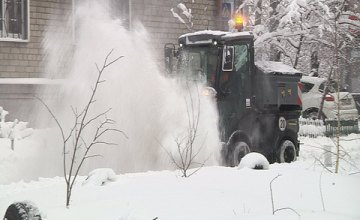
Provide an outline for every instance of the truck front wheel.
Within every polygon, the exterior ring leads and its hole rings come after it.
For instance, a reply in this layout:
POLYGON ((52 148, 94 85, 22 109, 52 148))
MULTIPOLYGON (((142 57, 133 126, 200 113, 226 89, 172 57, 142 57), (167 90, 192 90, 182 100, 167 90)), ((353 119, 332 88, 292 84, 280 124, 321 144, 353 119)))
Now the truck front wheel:
POLYGON ((296 160, 296 150, 295 146, 293 142, 289 140, 283 140, 279 146, 279 149, 278 160, 280 163, 284 163, 284 162, 288 163, 292 162, 296 160))
POLYGON ((241 160, 244 156, 250 152, 250 149, 248 144, 244 141, 238 141, 233 144, 233 149, 231 154, 230 152, 229 159, 229 166, 234 167, 234 166, 238 166, 241 160))

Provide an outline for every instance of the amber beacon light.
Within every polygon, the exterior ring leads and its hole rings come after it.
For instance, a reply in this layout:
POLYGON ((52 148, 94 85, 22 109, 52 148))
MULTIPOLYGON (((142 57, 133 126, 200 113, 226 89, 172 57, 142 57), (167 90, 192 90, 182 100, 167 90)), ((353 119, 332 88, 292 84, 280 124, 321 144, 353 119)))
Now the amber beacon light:
POLYGON ((235 27, 240 33, 243 29, 244 21, 244 17, 239 14, 236 14, 235 17, 235 27))

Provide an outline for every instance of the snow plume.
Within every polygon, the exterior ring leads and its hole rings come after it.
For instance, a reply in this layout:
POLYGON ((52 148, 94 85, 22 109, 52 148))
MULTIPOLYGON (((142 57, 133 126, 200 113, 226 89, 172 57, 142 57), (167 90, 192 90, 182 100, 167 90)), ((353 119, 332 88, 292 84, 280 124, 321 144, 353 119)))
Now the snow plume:
MULTIPOLYGON (((90 170, 101 167, 108 167, 113 169, 116 173, 168 169, 174 168, 166 152, 171 152, 175 145, 174 141, 180 133, 186 131, 188 121, 184 97, 189 91, 178 85, 176 80, 165 77, 159 70, 150 51, 151 41, 145 29, 139 24, 135 25, 132 32, 123 27, 120 19, 111 19, 100 5, 94 3, 76 7, 76 32, 74 38, 68 37, 57 38, 53 35, 49 35, 44 44, 49 60, 47 69, 56 72, 61 71, 63 66, 58 64, 66 57, 67 73, 68 78, 59 95, 53 98, 54 102, 46 101, 67 132, 73 124, 74 116, 71 107, 80 111, 88 100, 97 75, 96 63, 101 66, 107 54, 114 49, 108 60, 112 60, 119 56, 125 56, 106 69, 103 75, 104 82, 100 86, 90 113, 90 118, 111 108, 113 109, 106 116, 116 121, 116 128, 125 132, 128 138, 116 133, 106 136, 106 142, 115 142, 118 146, 95 146, 92 150, 91 155, 99 154, 103 157, 92 158, 87 161, 81 174, 85 174, 90 170), (71 55, 68 50, 61 50, 55 45, 73 45, 71 55)), ((206 160, 208 165, 217 164, 217 158, 220 151, 217 129, 217 113, 215 105, 211 100, 201 96, 201 100, 199 129, 198 133, 199 137, 198 145, 203 146, 198 155, 199 163, 206 160)), ((61 166, 62 154, 60 134, 59 130, 54 130, 59 137, 42 142, 47 145, 45 150, 38 150, 39 157, 44 157, 54 165, 42 163, 40 159, 37 165, 50 169, 54 166, 61 166), (46 153, 49 151, 57 152, 56 157, 48 158, 55 155, 46 153)), ((48 113, 48 119, 43 112, 38 118, 47 122, 53 121, 48 113)), ((87 141, 92 135, 93 130, 83 136, 87 141)), ((51 175, 63 175, 57 172, 51 175)))

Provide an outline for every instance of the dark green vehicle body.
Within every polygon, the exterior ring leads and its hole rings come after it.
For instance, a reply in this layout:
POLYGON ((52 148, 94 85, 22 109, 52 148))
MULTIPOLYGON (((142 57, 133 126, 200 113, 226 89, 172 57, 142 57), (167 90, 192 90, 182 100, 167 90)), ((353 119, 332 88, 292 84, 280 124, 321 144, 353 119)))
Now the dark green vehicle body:
POLYGON ((296 159, 299 152, 298 132, 299 128, 298 120, 301 110, 301 99, 298 86, 301 76, 300 72, 279 62, 254 62, 254 36, 248 32, 232 33, 216 31, 202 31, 184 35, 179 38, 179 46, 178 51, 174 52, 174 46, 165 45, 165 63, 171 73, 173 55, 178 58, 177 74, 187 74, 205 82, 210 87, 215 88, 220 121, 219 128, 224 145, 222 151, 224 165, 236 166, 243 155, 243 145, 247 145, 250 151, 262 153, 270 162, 290 162, 296 159), (289 144, 293 146, 283 147, 284 143, 289 144))

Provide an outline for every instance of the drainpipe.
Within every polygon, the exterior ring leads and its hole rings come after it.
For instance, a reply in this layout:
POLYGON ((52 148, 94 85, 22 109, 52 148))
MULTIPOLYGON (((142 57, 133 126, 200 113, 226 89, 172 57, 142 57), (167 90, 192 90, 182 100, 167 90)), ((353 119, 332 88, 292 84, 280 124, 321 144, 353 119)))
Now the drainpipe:
POLYGON ((72 22, 71 20, 72 24, 72 36, 73 44, 75 44, 75 0, 72 0, 71 4, 72 10, 72 16, 71 14, 72 18, 72 22))
POLYGON ((131 32, 132 28, 132 0, 129 0, 129 29, 131 32))

